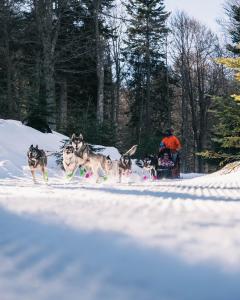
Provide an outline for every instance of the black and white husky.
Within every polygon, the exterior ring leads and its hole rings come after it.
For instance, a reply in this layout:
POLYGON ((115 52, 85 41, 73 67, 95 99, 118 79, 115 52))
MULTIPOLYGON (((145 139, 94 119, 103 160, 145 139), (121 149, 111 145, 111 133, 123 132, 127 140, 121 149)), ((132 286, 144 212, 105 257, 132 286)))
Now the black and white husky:
POLYGON ((44 181, 46 182, 48 181, 47 162, 47 157, 45 152, 44 151, 44 150, 38 148, 38 146, 37 144, 35 148, 33 145, 31 145, 27 153, 28 163, 33 179, 33 180, 36 184, 36 179, 35 174, 36 170, 40 170, 42 173, 44 181))
POLYGON ((155 155, 147 155, 149 156, 145 156, 143 160, 143 169, 149 172, 151 179, 156 179, 157 177, 158 160, 158 157, 155 155))
POLYGON ((92 170, 93 175, 95 176, 97 181, 99 178, 99 176, 103 176, 108 175, 110 171, 112 168, 112 161, 109 156, 106 156, 102 154, 92 152, 88 144, 84 141, 82 133, 78 136, 77 137, 74 133, 71 138, 71 145, 72 145, 74 149, 74 153, 77 159, 78 166, 82 166, 92 170))

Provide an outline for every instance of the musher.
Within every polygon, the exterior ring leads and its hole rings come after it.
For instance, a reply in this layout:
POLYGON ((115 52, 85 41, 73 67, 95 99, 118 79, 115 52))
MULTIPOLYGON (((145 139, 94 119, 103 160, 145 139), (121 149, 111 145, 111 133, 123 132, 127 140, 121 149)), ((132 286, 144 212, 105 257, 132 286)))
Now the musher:
POLYGON ((173 134, 174 130, 171 128, 166 131, 165 136, 162 140, 160 144, 160 148, 159 150, 160 154, 162 152, 169 151, 171 158, 175 165, 175 166, 172 170, 172 177, 175 178, 179 178, 180 176, 180 160, 179 151, 180 151, 182 147, 180 142, 178 138, 173 134))

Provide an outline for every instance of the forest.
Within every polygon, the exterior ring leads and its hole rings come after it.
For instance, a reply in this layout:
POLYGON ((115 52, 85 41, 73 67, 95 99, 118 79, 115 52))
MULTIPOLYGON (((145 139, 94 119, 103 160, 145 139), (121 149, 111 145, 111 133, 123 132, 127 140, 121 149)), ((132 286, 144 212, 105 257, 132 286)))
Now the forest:
POLYGON ((133 144, 139 144, 138 157, 148 153, 156 153, 165 131, 172 127, 183 145, 181 153, 181 167, 183 172, 208 172, 218 167, 219 163, 240 160, 240 111, 238 93, 240 76, 237 72, 240 67, 240 0, 229 0, 224 3, 225 19, 221 22, 224 38, 220 38, 206 26, 183 11, 172 13, 166 9, 166 3, 162 0, 128 0, 124 1, 104 0, 0 0, 0 118, 19 120, 28 125, 45 132, 55 130, 68 136, 74 132, 83 134, 89 143, 116 146, 121 152, 127 149, 133 144))

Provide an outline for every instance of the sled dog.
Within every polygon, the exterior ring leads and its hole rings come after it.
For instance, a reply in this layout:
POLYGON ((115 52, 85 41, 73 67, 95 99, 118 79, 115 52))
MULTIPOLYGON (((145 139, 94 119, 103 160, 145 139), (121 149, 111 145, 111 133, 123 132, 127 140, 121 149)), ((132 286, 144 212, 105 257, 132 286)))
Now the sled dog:
POLYGON ((70 178, 74 175, 75 172, 78 167, 78 160, 74 152, 75 152, 74 147, 71 145, 66 145, 63 151, 63 166, 67 177, 70 178))
POLYGON ((88 145, 84 142, 83 137, 82 133, 81 135, 80 133, 78 137, 75 133, 74 133, 71 138, 71 144, 74 148, 75 152, 77 152, 76 154, 80 155, 81 157, 81 151, 85 150, 85 147, 84 146, 88 147, 88 145))
POLYGON ((143 169, 149 172, 150 176, 152 177, 150 178, 156 178, 157 176, 158 160, 157 156, 155 155, 150 155, 146 156, 143 160, 143 169))
POLYGON ((134 155, 137 149, 137 145, 134 145, 126 152, 121 156, 119 161, 118 162, 118 168, 119 182, 121 182, 122 175, 127 174, 129 174, 131 171, 132 165, 131 156, 134 155))
POLYGON ((93 174, 97 179, 98 181, 99 176, 101 176, 108 175, 110 171, 112 168, 112 161, 109 156, 106 156, 102 154, 92 152, 90 149, 88 144, 84 141, 82 133, 78 136, 77 137, 74 133, 71 138, 71 142, 73 147, 74 147, 74 152, 77 158, 78 162, 78 166, 82 166, 92 170, 93 174))
POLYGON ((48 181, 47 162, 47 157, 45 152, 44 151, 44 150, 38 148, 38 146, 37 144, 35 148, 33 145, 31 145, 27 153, 28 163, 33 179, 33 180, 36 184, 36 179, 35 174, 36 170, 40 170, 42 173, 44 181, 48 181))

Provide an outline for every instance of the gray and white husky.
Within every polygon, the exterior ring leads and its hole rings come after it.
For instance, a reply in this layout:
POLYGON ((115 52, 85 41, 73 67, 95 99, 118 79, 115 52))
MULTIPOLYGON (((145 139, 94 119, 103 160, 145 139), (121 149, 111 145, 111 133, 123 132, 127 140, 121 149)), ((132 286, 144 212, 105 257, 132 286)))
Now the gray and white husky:
POLYGON ((75 152, 74 147, 71 145, 67 145, 63 150, 63 165, 66 175, 68 178, 72 178, 75 172, 78 167, 78 160, 74 152, 75 152))
POLYGON ((88 144, 84 141, 82 133, 78 136, 77 137, 74 133, 71 138, 71 143, 74 148, 74 152, 76 157, 77 157, 78 162, 78 166, 82 166, 92 170, 92 172, 97 181, 98 181, 99 177, 101 176, 105 176, 109 174, 111 169, 112 169, 112 161, 110 157, 102 154, 92 152, 88 144))
POLYGON ((36 183, 35 171, 40 170, 43 176, 44 181, 46 182, 48 181, 47 162, 47 158, 46 154, 44 150, 38 148, 38 145, 35 146, 31 145, 27 153, 28 163, 32 176, 34 183, 36 183))

